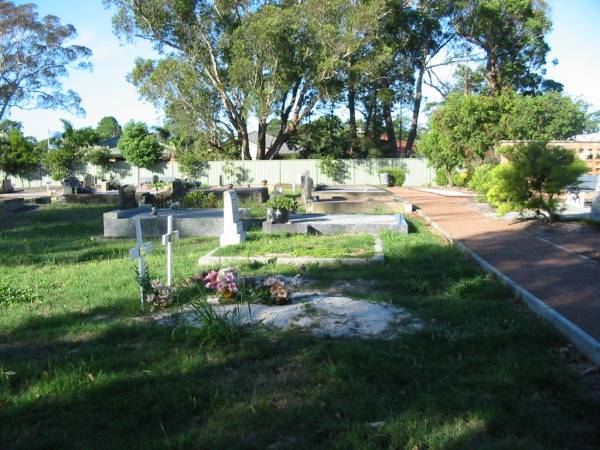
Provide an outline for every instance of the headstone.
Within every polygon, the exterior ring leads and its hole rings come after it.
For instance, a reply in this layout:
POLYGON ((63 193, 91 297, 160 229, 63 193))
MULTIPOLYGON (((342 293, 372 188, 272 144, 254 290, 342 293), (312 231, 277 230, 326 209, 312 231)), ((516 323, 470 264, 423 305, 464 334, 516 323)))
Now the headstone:
POLYGON ((151 205, 155 202, 156 196, 148 192, 146 192, 141 195, 140 204, 141 205, 151 205))
POLYGON ((309 171, 307 170, 302 178, 302 199, 304 202, 312 200, 313 181, 310 177, 309 175, 309 171))
POLYGON ((238 244, 246 239, 246 233, 243 229, 243 225, 240 219, 239 206, 237 195, 232 189, 224 192, 223 196, 224 208, 224 224, 223 233, 220 237, 220 245, 222 246, 238 244))
POLYGON ((600 215, 600 174, 598 175, 597 176, 597 180, 594 197, 592 204, 592 206, 591 211, 593 215, 600 215))
MULTIPOLYGON (((152 252, 152 244, 148 242, 144 244, 142 237, 141 225, 139 216, 136 216, 134 221, 135 225, 136 239, 136 246, 130 250, 130 257, 133 259, 138 259, 139 264, 138 269, 139 270, 138 277, 146 277, 146 269, 144 255, 152 252)), ((142 286, 140 286, 140 293, 141 305, 143 308, 144 300, 144 292, 142 286)))
POLYGON ((108 181, 101 181, 99 184, 99 189, 97 189, 101 192, 108 192, 110 189, 110 182, 108 181))
POLYGON ((73 195, 77 193, 81 188, 81 184, 79 180, 75 177, 71 176, 63 181, 64 196, 65 195, 73 195))
POLYGON ((167 287, 171 288, 173 284, 172 255, 172 245, 173 241, 179 239, 179 230, 173 230, 173 216, 169 215, 167 219, 167 233, 162 236, 162 245, 166 245, 167 261, 167 287))
POLYGON ((131 185, 119 186, 119 209, 130 209, 138 207, 135 195, 136 191, 135 186, 131 185))
POLYGON ((89 188, 95 188, 96 182, 96 181, 95 177, 90 174, 87 174, 84 176, 83 185, 89 188))
POLYGON ((172 181, 172 196, 175 198, 180 198, 184 196, 185 192, 185 186, 182 180, 178 179, 176 179, 172 181))
POLYGON ((10 179, 4 179, 3 181, 2 179, 2 184, 1 186, 0 193, 13 193, 14 191, 14 187, 13 187, 10 179))

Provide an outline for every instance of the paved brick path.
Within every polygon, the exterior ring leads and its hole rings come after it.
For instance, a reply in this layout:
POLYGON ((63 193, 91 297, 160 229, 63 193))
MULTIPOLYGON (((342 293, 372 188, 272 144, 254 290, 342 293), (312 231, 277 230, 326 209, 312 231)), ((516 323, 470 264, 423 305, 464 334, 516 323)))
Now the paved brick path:
POLYGON ((559 238, 537 237, 525 232, 522 226, 510 225, 504 222, 492 219, 467 206, 469 199, 462 197, 446 197, 406 188, 390 188, 398 196, 413 203, 454 238, 466 245, 486 261, 568 319, 598 341, 600 341, 600 263, 585 258, 573 252, 600 251, 600 237, 587 235, 584 239, 578 240, 568 237, 559 238))

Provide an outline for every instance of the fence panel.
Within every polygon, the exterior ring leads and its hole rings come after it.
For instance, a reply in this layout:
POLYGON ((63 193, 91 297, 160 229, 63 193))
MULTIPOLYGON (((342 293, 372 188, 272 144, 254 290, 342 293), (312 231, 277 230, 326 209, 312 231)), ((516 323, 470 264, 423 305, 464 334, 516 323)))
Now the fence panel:
MULTIPOLYGON (((325 175, 320 165, 320 160, 308 160, 302 159, 292 160, 240 161, 208 161, 199 169, 200 175, 195 178, 209 185, 224 185, 231 183, 238 185, 246 185, 259 186, 264 179, 270 185, 281 183, 299 186, 300 178, 307 170, 316 184, 380 184, 380 170, 390 167, 405 167, 407 171, 406 186, 420 186, 433 184, 435 175, 425 159, 415 158, 377 159, 376 158, 344 160, 347 169, 334 179, 325 175)), ((106 168, 88 165, 79 169, 77 175, 81 177, 88 172, 100 179, 104 178, 113 179, 122 184, 137 184, 150 181, 155 174, 162 179, 185 178, 176 161, 162 162, 149 169, 135 167, 125 161, 110 162, 106 168)), ((48 173, 42 171, 26 179, 12 178, 13 185, 17 188, 45 188, 49 184, 56 185, 60 183, 52 181, 48 173)))

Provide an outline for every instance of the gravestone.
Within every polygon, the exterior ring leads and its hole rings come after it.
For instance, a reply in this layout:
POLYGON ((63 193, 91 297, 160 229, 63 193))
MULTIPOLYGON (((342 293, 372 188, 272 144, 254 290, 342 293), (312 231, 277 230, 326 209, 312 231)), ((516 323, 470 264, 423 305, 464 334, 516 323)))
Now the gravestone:
POLYGON ((238 244, 246 239, 246 233, 243 229, 243 225, 240 219, 239 206, 237 195, 232 189, 224 192, 223 196, 224 206, 224 215, 223 234, 220 235, 220 245, 222 246, 238 244))
POLYGON ((173 230, 173 217, 171 214, 167 219, 167 233, 162 236, 162 244, 166 246, 167 262, 167 287, 171 288, 173 285, 172 252, 172 245, 173 241, 179 239, 179 230, 173 230))
POLYGON ((108 192, 110 189, 110 182, 108 181, 101 181, 99 184, 99 189, 97 189, 101 192, 108 192))
POLYGON ((142 194, 140 201, 140 206, 143 205, 152 205, 156 199, 155 195, 152 194, 148 192, 146 192, 142 194))
POLYGON ((63 185, 64 195, 73 195, 77 193, 81 188, 81 184, 79 180, 75 177, 71 176, 63 181, 63 185))
POLYGON ((312 200, 313 181, 311 177, 309 175, 309 171, 307 170, 301 179, 302 189, 302 199, 304 202, 312 200))
POLYGON ((118 209, 130 209, 138 207, 135 194, 136 194, 136 190, 135 186, 131 185, 119 186, 119 204, 118 209))
POLYGON ((592 215, 600 215, 600 175, 597 175, 597 180, 594 197, 591 210, 592 215))
POLYGON ((175 198, 180 198, 184 196, 185 192, 185 186, 183 181, 179 179, 176 179, 172 181, 172 196, 175 198))
POLYGON ((13 193, 14 191, 14 187, 13 187, 10 179, 4 179, 3 181, 2 179, 2 184, 0 189, 0 193, 13 193))
POLYGON ((94 176, 90 174, 86 174, 84 177, 83 182, 84 186, 90 188, 95 188, 96 182, 96 180, 94 176))

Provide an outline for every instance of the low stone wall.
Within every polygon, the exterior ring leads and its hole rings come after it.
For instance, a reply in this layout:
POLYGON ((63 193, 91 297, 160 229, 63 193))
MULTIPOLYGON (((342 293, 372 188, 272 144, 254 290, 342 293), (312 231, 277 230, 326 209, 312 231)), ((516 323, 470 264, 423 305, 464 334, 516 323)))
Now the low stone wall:
POLYGON ((119 197, 117 192, 113 193, 81 194, 64 195, 61 197, 64 203, 73 204, 118 204, 119 200, 119 197))

